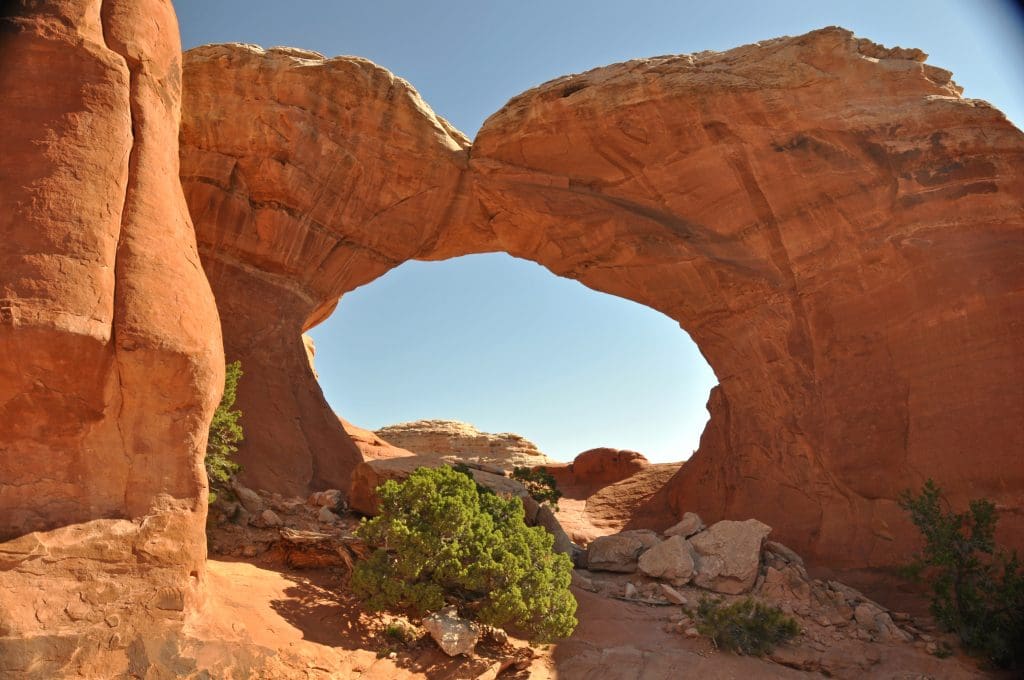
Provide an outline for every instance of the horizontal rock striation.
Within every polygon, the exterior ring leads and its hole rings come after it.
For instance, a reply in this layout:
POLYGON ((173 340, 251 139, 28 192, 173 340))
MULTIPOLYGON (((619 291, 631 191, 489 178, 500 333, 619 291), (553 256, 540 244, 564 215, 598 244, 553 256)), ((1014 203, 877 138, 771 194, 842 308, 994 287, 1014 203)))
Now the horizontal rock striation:
POLYGON ((511 433, 483 433, 470 424, 452 420, 421 420, 393 425, 376 430, 375 434, 390 444, 421 455, 442 457, 449 456, 482 464, 500 467, 510 471, 515 467, 530 467, 554 463, 538 449, 534 443, 517 434, 511 433))

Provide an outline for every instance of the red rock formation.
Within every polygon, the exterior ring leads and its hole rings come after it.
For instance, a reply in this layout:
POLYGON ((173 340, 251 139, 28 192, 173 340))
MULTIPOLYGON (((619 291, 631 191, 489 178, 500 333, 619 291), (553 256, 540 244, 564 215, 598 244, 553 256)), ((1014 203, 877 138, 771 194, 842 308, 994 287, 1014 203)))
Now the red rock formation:
POLYGON ((242 357, 251 383, 241 406, 256 417, 244 459, 254 480, 277 490, 333 485, 350 470, 357 453, 330 413, 307 367, 299 333, 327 316, 341 295, 408 259, 433 259, 498 250, 541 263, 553 272, 663 311, 687 329, 719 376, 700 450, 662 493, 665 526, 689 509, 708 520, 756 517, 775 527, 779 539, 810 556, 851 564, 884 564, 903 558, 911 529, 894 501, 900 490, 933 476, 960 505, 970 496, 987 495, 1007 510, 1004 526, 1023 537, 1024 357, 1021 353, 1024 273, 1024 137, 995 108, 961 97, 948 72, 925 64, 918 50, 889 50, 834 28, 715 53, 638 60, 561 78, 517 96, 485 123, 472 147, 425 106, 407 84, 368 62, 349 58, 325 60, 312 53, 233 46, 204 47, 188 54, 182 176, 224 325, 229 358, 242 357))
POLYGON ((6 237, 0 261, 0 537, 0 606, 0 675, 118 677, 156 651, 170 630, 181 624, 185 605, 196 602, 205 553, 206 488, 202 460, 209 420, 224 380, 217 310, 199 263, 191 221, 178 181, 177 134, 180 114, 181 62, 177 25, 169 3, 156 0, 59 0, 43 3, 23 1, 6 4, 0 22, 0 150, 0 232, 6 237), (133 640, 142 626, 149 631, 145 639, 133 640))
POLYGON ((244 415, 246 440, 238 453, 247 485, 302 496, 310 489, 347 488, 350 471, 362 460, 358 449, 329 408, 309 367, 300 333, 329 316, 341 294, 366 283, 416 254, 438 238, 437 227, 449 210, 465 165, 467 140, 431 112, 410 85, 369 61, 350 57, 325 60, 314 52, 281 48, 265 51, 251 46, 225 45, 191 49, 185 64, 186 91, 182 132, 182 183, 196 224, 200 252, 221 313, 227 359, 241 359, 244 371, 237 402, 244 415))
POLYGON ((581 453, 568 465, 547 465, 541 466, 553 475, 560 486, 569 486, 594 490, 623 480, 641 471, 650 465, 646 457, 637 452, 607 448, 596 448, 581 453))

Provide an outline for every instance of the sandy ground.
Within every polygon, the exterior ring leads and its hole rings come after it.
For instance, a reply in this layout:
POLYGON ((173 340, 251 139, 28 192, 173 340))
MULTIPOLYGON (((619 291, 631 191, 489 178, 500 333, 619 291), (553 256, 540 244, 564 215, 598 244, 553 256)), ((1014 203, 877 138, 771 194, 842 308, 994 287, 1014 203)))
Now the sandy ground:
MULTIPOLYGON (((381 621, 364 613, 345 589, 343 576, 329 570, 292 571, 263 567, 241 561, 210 561, 207 568, 208 599, 188 629, 199 664, 217 678, 271 678, 311 680, 353 678, 382 680, 414 678, 445 679, 494 678, 511 648, 480 647, 476 659, 448 658, 426 640, 408 647, 383 635, 381 621)), ((536 656, 525 670, 505 669, 500 678, 578 680, 599 678, 609 680, 797 678, 823 677, 798 671, 768 661, 718 652, 707 639, 689 639, 665 629, 674 608, 649 606, 608 598, 574 588, 579 604, 580 627, 568 640, 535 650, 536 656)), ((911 661, 898 650, 882 650, 882 661, 866 675, 853 673, 849 676, 909 680, 982 677, 968 662, 930 658, 922 669, 920 655, 911 661)), ((525 643, 513 640, 521 649, 525 643)))

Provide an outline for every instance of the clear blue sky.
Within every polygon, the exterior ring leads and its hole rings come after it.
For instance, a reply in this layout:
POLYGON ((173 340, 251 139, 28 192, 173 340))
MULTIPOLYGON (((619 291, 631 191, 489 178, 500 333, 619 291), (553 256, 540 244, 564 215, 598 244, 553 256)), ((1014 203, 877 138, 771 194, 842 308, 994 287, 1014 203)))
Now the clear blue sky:
MULTIPOLYGON (((317 365, 327 399, 346 418, 367 428, 418 418, 452 418, 468 421, 487 431, 518 431, 556 458, 569 459, 586 448, 603 445, 640 450, 653 460, 683 460, 695 449, 707 416, 704 406, 715 377, 687 336, 669 318, 630 302, 594 292, 574 282, 558 278, 537 265, 501 255, 480 255, 437 263, 410 262, 345 297, 334 315, 312 333, 318 347, 317 365)), ((1015 4, 1005 0, 855 1, 605 1, 469 0, 424 2, 313 0, 176 0, 184 48, 212 42, 242 42, 303 47, 330 55, 349 54, 369 58, 410 81, 434 109, 472 138, 486 117, 517 93, 557 76, 631 58, 727 48, 782 35, 795 35, 828 25, 841 25, 886 46, 919 47, 930 55, 929 63, 949 69, 968 96, 989 100, 1020 126, 1024 119, 1024 21, 1015 4)))

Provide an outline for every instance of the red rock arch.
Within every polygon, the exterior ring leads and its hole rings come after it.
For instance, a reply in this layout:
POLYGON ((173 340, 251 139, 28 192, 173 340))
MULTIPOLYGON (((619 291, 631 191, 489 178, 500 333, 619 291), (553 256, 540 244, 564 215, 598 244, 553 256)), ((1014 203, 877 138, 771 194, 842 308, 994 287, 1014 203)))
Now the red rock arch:
POLYGON ((409 259, 435 259, 498 250, 538 262, 557 274, 661 310, 687 329, 719 376, 700 450, 666 489, 665 524, 683 510, 696 510, 709 519, 755 516, 775 526, 777 536, 797 549, 839 564, 885 564, 905 550, 906 525, 893 500, 901 489, 933 476, 959 501, 983 493, 1008 509, 1009 528, 1020 528, 1024 477, 1024 360, 1020 351, 1024 301, 1024 138, 999 112, 982 102, 963 99, 946 71, 927 65, 918 50, 887 50, 839 28, 725 51, 637 60, 551 81, 513 99, 487 121, 472 144, 426 106, 409 84, 365 60, 236 45, 209 46, 186 53, 181 177, 221 316, 228 359, 242 358, 249 382, 239 395, 250 435, 242 456, 254 484, 288 493, 344 484, 360 453, 327 406, 306 361, 300 333, 329 315, 340 296, 409 259))

